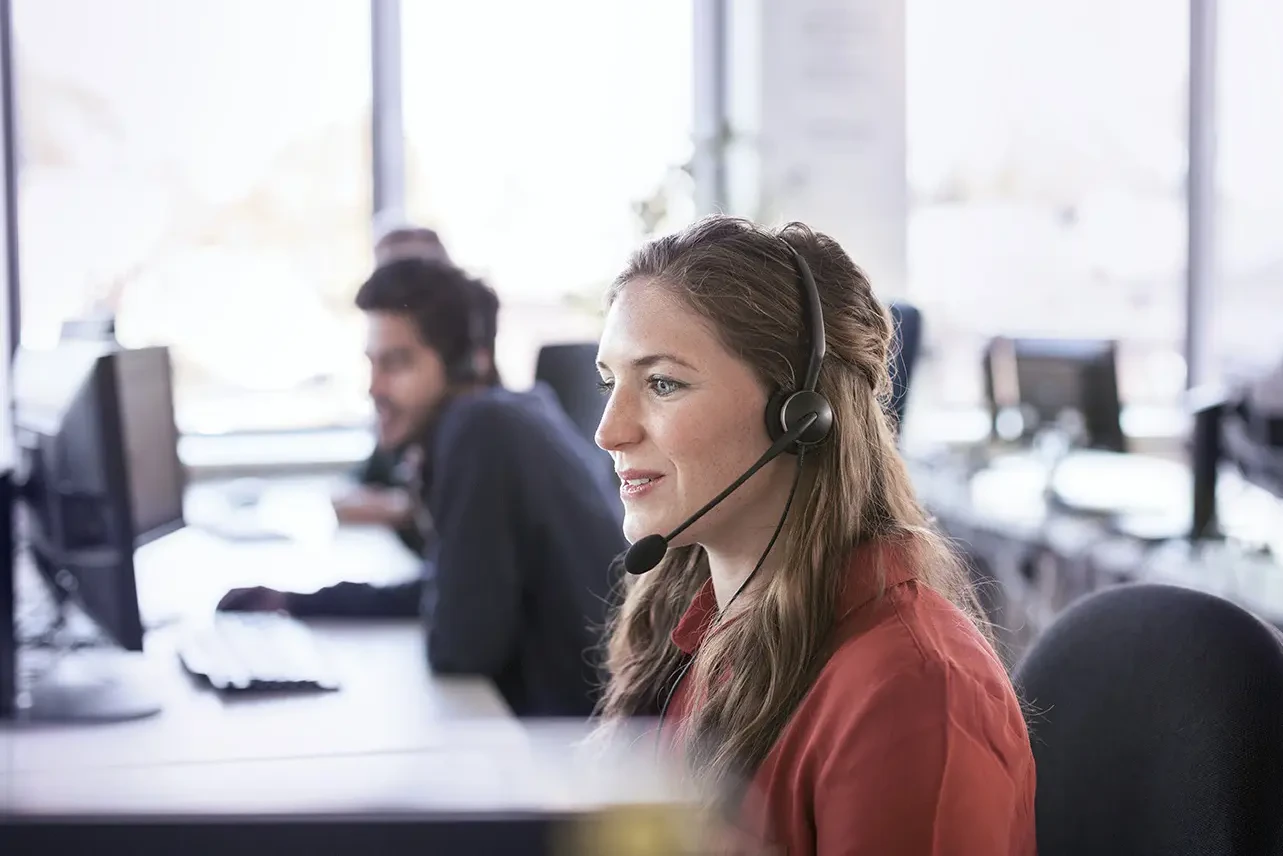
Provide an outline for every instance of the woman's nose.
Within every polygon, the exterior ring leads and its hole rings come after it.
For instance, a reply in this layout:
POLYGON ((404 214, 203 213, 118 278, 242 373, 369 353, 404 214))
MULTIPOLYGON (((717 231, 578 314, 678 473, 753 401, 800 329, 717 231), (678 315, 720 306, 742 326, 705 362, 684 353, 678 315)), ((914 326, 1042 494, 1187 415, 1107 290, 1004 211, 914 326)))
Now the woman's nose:
POLYGON ((629 401, 631 396, 614 389, 607 402, 594 437, 596 444, 605 451, 612 452, 619 451, 638 442, 644 433, 637 417, 637 409, 634 402, 629 401))

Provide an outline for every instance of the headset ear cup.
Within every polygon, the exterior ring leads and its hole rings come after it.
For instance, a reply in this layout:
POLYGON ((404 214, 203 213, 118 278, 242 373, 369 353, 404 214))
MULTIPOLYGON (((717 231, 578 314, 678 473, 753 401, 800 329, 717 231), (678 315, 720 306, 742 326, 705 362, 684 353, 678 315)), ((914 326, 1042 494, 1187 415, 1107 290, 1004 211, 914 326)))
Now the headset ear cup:
POLYGON ((783 408, 791 393, 781 390, 770 397, 765 412, 766 429, 770 440, 775 443, 785 432, 782 420, 783 408))
POLYGON ((799 425, 809 414, 815 414, 816 418, 799 436, 797 446, 813 446, 825 440, 832 428, 833 414, 831 405, 825 397, 816 391, 802 390, 788 396, 783 402, 778 422, 782 433, 790 426, 799 425))

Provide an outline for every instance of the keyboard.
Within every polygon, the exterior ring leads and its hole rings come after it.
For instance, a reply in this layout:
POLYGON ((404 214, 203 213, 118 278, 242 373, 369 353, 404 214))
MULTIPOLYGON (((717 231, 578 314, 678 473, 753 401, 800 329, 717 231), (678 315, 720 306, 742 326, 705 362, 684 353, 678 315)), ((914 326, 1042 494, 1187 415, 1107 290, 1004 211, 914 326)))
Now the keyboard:
POLYGON ((228 692, 279 690, 337 690, 339 686, 332 668, 320 651, 309 629, 296 619, 281 613, 247 612, 217 612, 212 623, 188 630, 179 645, 179 656, 184 667, 189 673, 205 679, 215 689, 228 692))

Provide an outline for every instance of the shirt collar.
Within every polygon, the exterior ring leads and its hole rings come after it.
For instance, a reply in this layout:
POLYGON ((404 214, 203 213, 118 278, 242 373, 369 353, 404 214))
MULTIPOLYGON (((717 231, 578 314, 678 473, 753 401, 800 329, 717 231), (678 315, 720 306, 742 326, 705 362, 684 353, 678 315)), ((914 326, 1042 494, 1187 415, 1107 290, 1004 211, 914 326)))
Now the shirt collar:
POLYGON ((904 546, 884 541, 862 544, 853 554, 843 598, 842 611, 839 620, 847 618, 891 589, 917 579, 913 564, 907 559, 904 546))
MULTIPOLYGON (((849 566, 849 573, 839 620, 844 620, 889 589, 913 580, 915 576, 910 563, 904 560, 901 551, 883 543, 863 545, 855 550, 849 566), (878 580, 879 566, 884 579, 878 580)), ((670 638, 683 653, 690 655, 696 651, 716 625, 719 609, 711 578, 699 588, 688 608, 672 631, 670 638)))

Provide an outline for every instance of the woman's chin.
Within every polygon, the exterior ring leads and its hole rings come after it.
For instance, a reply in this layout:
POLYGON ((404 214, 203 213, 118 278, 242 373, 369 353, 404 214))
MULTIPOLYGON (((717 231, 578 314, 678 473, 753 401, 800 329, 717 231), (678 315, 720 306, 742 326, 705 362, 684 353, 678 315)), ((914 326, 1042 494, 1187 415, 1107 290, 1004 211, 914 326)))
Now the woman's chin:
POLYGON ((664 534, 670 530, 659 527, 650 517, 639 515, 625 515, 623 527, 623 534, 627 541, 632 544, 652 534, 664 534))

